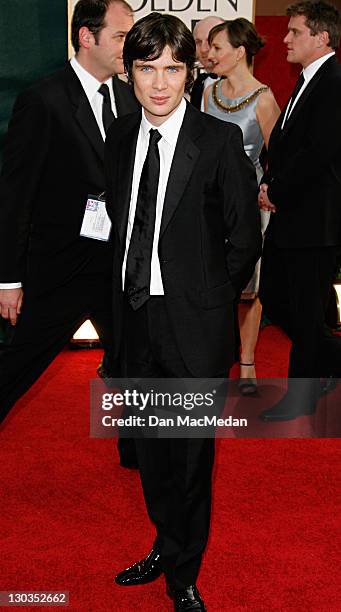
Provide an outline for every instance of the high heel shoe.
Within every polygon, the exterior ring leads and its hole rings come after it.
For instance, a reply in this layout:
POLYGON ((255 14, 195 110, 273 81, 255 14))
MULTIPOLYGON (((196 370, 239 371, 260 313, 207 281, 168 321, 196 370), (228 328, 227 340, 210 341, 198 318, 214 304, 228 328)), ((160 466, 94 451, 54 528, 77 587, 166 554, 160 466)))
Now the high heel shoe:
MULTIPOLYGON (((245 378, 240 378, 238 385, 238 388, 241 394, 241 395, 246 396, 255 394, 257 390, 257 379, 255 378, 247 377, 245 378)), ((240 366, 251 366, 255 367, 255 363, 246 363, 240 362, 240 366)))

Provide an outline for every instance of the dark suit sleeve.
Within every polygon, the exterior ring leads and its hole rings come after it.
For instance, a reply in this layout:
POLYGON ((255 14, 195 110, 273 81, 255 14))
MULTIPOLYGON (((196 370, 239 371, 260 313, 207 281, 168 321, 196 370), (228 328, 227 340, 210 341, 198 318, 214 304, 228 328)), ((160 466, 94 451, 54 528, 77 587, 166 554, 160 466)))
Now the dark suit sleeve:
MULTIPOLYGON (((113 223, 113 175, 113 160, 114 152, 110 144, 111 134, 112 130, 111 128, 109 137, 108 133, 105 144, 104 157, 105 181, 105 188, 106 210, 108 215, 113 223)), ((112 234, 113 236, 113 229, 112 234)))
POLYGON ((117 131, 117 127, 118 121, 113 123, 113 124, 107 135, 105 143, 104 156, 105 189, 106 209, 107 213, 111 220, 112 224, 111 236, 115 242, 117 239, 116 233, 117 229, 115 222, 114 210, 116 202, 115 202, 117 190, 117 175, 119 151, 120 150, 119 137, 117 131))
POLYGON ((29 239, 32 210, 34 206, 35 196, 39 188, 40 177, 49 145, 50 122, 49 115, 43 102, 37 95, 30 92, 19 95, 15 104, 5 145, 3 165, 0 180, 0 282, 16 282, 23 281, 25 274, 25 260, 29 239))
MULTIPOLYGON (((316 97, 310 119, 310 129, 303 135, 300 146, 289 155, 281 165, 277 167, 274 175, 267 173, 261 182, 269 182, 268 196, 275 205, 280 205, 282 201, 289 204, 294 192, 295 194, 294 202, 298 202, 297 192, 305 190, 307 185, 314 182, 323 173, 333 168, 334 159, 341 157, 341 78, 327 80, 322 92, 324 101, 321 97, 321 87, 320 95, 316 97)), ((341 175, 337 178, 341 182, 341 175)), ((301 121, 298 116, 297 121, 301 121)))
POLYGON ((238 296, 243 289, 252 275, 256 263, 261 254, 261 246, 262 240, 260 226, 260 215, 257 200, 258 189, 255 171, 253 165, 245 153, 243 145, 241 130, 235 126, 231 126, 231 137, 227 140, 220 165, 220 182, 224 196, 224 215, 226 231, 226 258, 228 271, 238 296))

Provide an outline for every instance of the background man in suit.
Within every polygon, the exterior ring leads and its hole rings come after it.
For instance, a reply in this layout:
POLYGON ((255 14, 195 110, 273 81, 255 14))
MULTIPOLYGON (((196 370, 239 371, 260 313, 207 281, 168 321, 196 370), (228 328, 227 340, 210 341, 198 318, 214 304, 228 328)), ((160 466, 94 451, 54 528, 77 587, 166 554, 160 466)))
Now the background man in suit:
MULTIPOLYGON (((185 88, 190 86, 195 58, 195 45, 192 35, 182 21, 171 15, 153 13, 137 22, 127 36, 124 49, 125 67, 143 111, 118 120, 111 128, 106 143, 107 206, 114 228, 114 317, 122 334, 115 334, 117 373, 138 378, 226 377, 235 355, 233 302, 252 272, 260 251, 261 240, 257 200, 257 185, 252 165, 244 152, 240 128, 199 112, 183 99, 185 88)), ((138 458, 147 509, 157 531, 156 541, 150 555, 115 577, 119 585, 143 584, 155 579, 165 571, 168 593, 173 599, 176 610, 205 610, 195 585, 208 535, 210 510, 210 487, 214 448, 213 439, 136 439, 138 458)))
POLYGON ((72 40, 76 55, 64 69, 41 81, 19 96, 16 102, 9 128, 0 183, 0 315, 12 324, 6 345, 0 353, 0 417, 4 417, 14 403, 40 375, 86 318, 93 320, 109 358, 113 339, 111 298, 112 242, 79 236, 88 195, 97 196, 104 191, 104 142, 106 130, 116 116, 135 111, 139 107, 128 85, 112 75, 123 72, 122 50, 126 34, 133 24, 132 9, 124 0, 80 0, 75 8, 72 24, 72 40))
POLYGON ((212 28, 217 25, 224 22, 222 18, 214 16, 209 16, 197 22, 193 30, 193 34, 196 46, 196 55, 197 61, 203 66, 204 71, 200 72, 193 85, 190 98, 193 105, 200 110, 204 111, 203 98, 203 93, 205 88, 212 83, 215 76, 211 72, 211 64, 208 58, 209 49, 208 38, 209 33, 212 28))
POLYGON ((325 324, 325 313, 335 269, 337 251, 341 241, 341 115, 341 68, 337 61, 334 50, 338 47, 341 27, 340 14, 336 8, 324 2, 300 2, 289 7, 287 13, 289 17, 288 33, 284 40, 288 49, 287 61, 302 64, 303 70, 292 96, 274 128, 269 144, 269 165, 261 186, 259 198, 260 206, 273 212, 266 234, 262 266, 260 295, 267 315, 271 320, 280 324, 289 332, 293 342, 291 351, 288 376, 292 379, 313 379, 309 385, 305 380, 289 381, 287 394, 276 406, 262 413, 263 420, 288 420, 302 414, 310 414, 314 412, 318 395, 319 377, 330 375, 341 376, 341 339, 328 333, 325 324), (289 316, 283 320, 276 302, 281 294, 289 303, 289 316))

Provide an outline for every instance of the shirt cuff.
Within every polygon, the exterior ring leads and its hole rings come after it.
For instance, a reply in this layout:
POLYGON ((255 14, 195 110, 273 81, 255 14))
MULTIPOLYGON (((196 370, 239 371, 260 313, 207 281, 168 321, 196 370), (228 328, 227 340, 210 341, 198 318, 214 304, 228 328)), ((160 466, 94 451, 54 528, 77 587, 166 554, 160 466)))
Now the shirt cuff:
POLYGON ((22 287, 22 283, 18 282, 14 282, 16 283, 0 283, 0 289, 13 289, 20 288, 22 287))

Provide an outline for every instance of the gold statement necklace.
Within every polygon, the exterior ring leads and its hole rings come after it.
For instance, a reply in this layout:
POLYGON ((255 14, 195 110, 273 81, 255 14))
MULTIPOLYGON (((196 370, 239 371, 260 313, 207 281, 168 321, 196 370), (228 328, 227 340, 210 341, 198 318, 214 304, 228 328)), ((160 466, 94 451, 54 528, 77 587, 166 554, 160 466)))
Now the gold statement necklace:
POLYGON ((227 113, 231 113, 236 112, 250 104, 258 95, 265 91, 269 89, 267 86, 262 86, 260 87, 240 102, 234 105, 228 105, 223 102, 221 98, 218 97, 218 86, 221 81, 217 81, 217 82, 213 84, 212 94, 213 100, 217 107, 223 111, 227 113))

